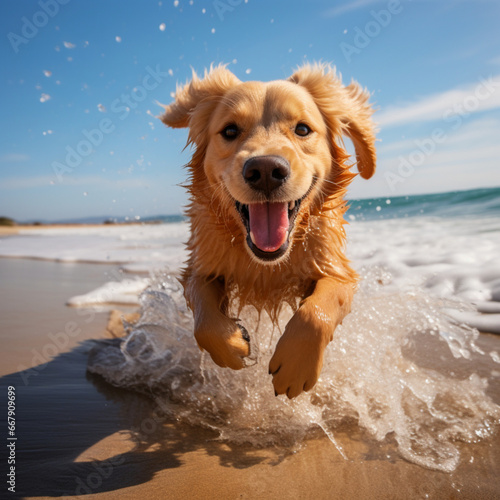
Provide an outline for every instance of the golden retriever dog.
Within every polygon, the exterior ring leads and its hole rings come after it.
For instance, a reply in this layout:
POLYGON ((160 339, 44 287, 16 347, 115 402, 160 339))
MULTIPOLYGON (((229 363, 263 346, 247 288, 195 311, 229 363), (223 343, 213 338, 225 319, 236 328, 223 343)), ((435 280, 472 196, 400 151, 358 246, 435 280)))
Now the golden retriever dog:
POLYGON ((217 365, 237 370, 245 367, 252 348, 247 330, 229 315, 232 307, 254 306, 259 312, 266 311, 275 323, 283 304, 290 304, 294 312, 277 344, 269 365, 276 395, 285 394, 291 399, 315 386, 322 368, 324 352, 337 327, 349 312, 358 277, 343 253, 345 237, 343 216, 347 208, 343 198, 347 187, 355 174, 350 172, 342 135, 350 138, 354 145, 360 175, 367 179, 374 175, 376 159, 374 126, 368 94, 355 81, 345 87, 329 64, 301 66, 289 79, 269 82, 241 81, 223 66, 212 68, 200 79, 194 72, 191 82, 177 89, 174 102, 166 107, 161 119, 168 127, 189 127, 188 145, 194 146, 194 153, 188 166, 190 202, 188 209, 191 231, 188 243, 189 258, 181 278, 187 302, 194 314, 194 335, 200 348, 207 351, 217 365))

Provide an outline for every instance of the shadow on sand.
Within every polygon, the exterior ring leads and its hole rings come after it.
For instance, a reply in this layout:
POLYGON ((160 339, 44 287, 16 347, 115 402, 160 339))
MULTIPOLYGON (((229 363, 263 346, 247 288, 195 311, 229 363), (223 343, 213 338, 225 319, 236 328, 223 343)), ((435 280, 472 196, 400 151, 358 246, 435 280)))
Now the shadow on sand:
MULTIPOLYGON (((179 424, 166 416, 152 398, 110 386, 99 377, 86 372, 88 354, 98 341, 86 341, 72 351, 59 355, 47 364, 39 366, 35 370, 14 373, 0 379, 3 405, 6 409, 7 386, 16 387, 16 493, 8 496, 12 498, 50 496, 67 496, 84 495, 115 490, 147 482, 159 471, 183 466, 182 455, 202 449, 206 454, 218 457, 220 465, 243 469, 270 460, 269 453, 263 454, 251 447, 240 446, 236 448, 216 440, 217 434, 211 431, 179 424), (99 456, 105 451, 107 457, 97 460, 90 448, 113 435, 115 441, 99 447, 99 456)), ((2 457, 2 478, 7 472, 7 459, 2 457)), ((281 460, 277 449, 273 459, 281 460)))
MULTIPOLYGON (((87 373, 87 360, 92 348, 117 340, 89 340, 67 353, 59 355, 50 362, 28 371, 14 373, 0 379, 2 408, 7 408, 7 387, 14 386, 16 396, 16 491, 1 498, 74 497, 108 492, 108 498, 125 495, 123 489, 141 485, 140 491, 129 489, 127 498, 167 498, 233 498, 276 498, 288 487, 301 498, 497 498, 500 487, 497 471, 500 460, 499 438, 461 445, 463 458, 455 473, 449 474, 425 469, 401 459, 390 442, 371 444, 351 426, 338 437, 350 460, 343 460, 327 438, 310 441, 296 454, 284 448, 259 449, 220 441, 216 432, 179 423, 162 411, 162 402, 152 397, 112 387, 101 378, 87 373), (223 468, 226 474, 213 474, 223 468), (141 487, 151 480, 150 488, 141 487), (198 488, 194 497, 191 489, 198 488)), ((5 442, 0 448, 0 472, 5 479, 8 468, 5 442)), ((498 382, 494 394, 498 401, 498 382)))

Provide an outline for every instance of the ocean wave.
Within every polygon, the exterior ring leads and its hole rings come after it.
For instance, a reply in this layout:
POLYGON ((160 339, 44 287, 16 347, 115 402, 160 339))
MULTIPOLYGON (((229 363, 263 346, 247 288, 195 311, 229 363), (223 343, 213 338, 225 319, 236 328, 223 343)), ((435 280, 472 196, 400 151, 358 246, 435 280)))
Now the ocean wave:
POLYGON ((179 421, 216 430, 222 440, 259 446, 275 445, 289 447, 299 443, 317 429, 321 429, 345 458, 349 458, 336 439, 337 433, 359 431, 371 440, 394 443, 403 458, 428 468, 449 472, 455 470, 460 460, 460 442, 473 443, 491 436, 500 418, 500 409, 486 394, 488 382, 475 372, 478 357, 489 357, 500 364, 500 358, 484 352, 476 345, 477 331, 455 321, 449 311, 468 310, 466 303, 436 298, 419 289, 392 291, 387 288, 393 277, 376 266, 363 269, 363 284, 354 301, 352 312, 337 329, 334 340, 327 349, 324 366, 320 379, 312 391, 291 401, 275 397, 267 367, 279 334, 292 312, 285 312, 280 318, 280 328, 275 328, 266 317, 259 320, 251 309, 245 309, 240 317, 250 333, 255 364, 240 371, 219 368, 199 350, 194 339, 192 317, 186 306, 180 286, 171 275, 158 274, 151 286, 141 297, 141 318, 127 337, 111 344, 104 342, 94 350, 89 359, 88 369, 114 385, 140 391, 154 398, 164 412, 179 421))
POLYGON ((347 216, 352 220, 371 220, 418 217, 422 216, 433 217, 459 218, 468 217, 483 217, 487 218, 500 216, 500 187, 430 194, 364 199, 354 199, 349 201, 350 209, 347 216))

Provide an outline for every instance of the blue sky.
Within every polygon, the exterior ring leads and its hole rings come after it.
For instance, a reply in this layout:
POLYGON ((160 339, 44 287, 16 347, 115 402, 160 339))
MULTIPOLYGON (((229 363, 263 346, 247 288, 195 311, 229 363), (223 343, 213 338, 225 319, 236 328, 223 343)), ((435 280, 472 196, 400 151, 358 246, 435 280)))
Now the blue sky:
POLYGON ((0 213, 20 220, 55 220, 100 215, 140 217, 181 212, 187 196, 180 186, 191 151, 183 150, 188 132, 168 129, 155 117, 161 110, 155 102, 169 103, 177 83, 187 82, 193 68, 200 73, 212 63, 224 62, 241 80, 269 80, 286 78, 304 61, 322 61, 334 63, 346 82, 355 79, 372 92, 380 132, 378 172, 370 181, 355 179, 349 197, 393 196, 500 185, 500 2, 493 0, 372 0, 338 1, 252 0, 188 1, 51 0, 31 1, 7 0, 2 3, 0 54, 1 58, 0 213), (79 149, 82 155, 67 162, 68 151, 79 149))

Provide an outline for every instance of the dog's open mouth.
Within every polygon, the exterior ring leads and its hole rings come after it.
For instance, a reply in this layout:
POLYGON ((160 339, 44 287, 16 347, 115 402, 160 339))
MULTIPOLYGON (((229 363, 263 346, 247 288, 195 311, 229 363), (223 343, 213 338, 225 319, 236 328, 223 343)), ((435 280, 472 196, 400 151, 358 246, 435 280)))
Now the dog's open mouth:
POLYGON ((285 254, 289 245, 289 238, 294 226, 295 220, 300 208, 301 203, 307 195, 298 200, 287 202, 274 202, 256 203, 247 205, 236 202, 235 204, 237 209, 247 230, 247 236, 246 241, 251 251, 261 260, 270 261, 276 260, 285 254))

